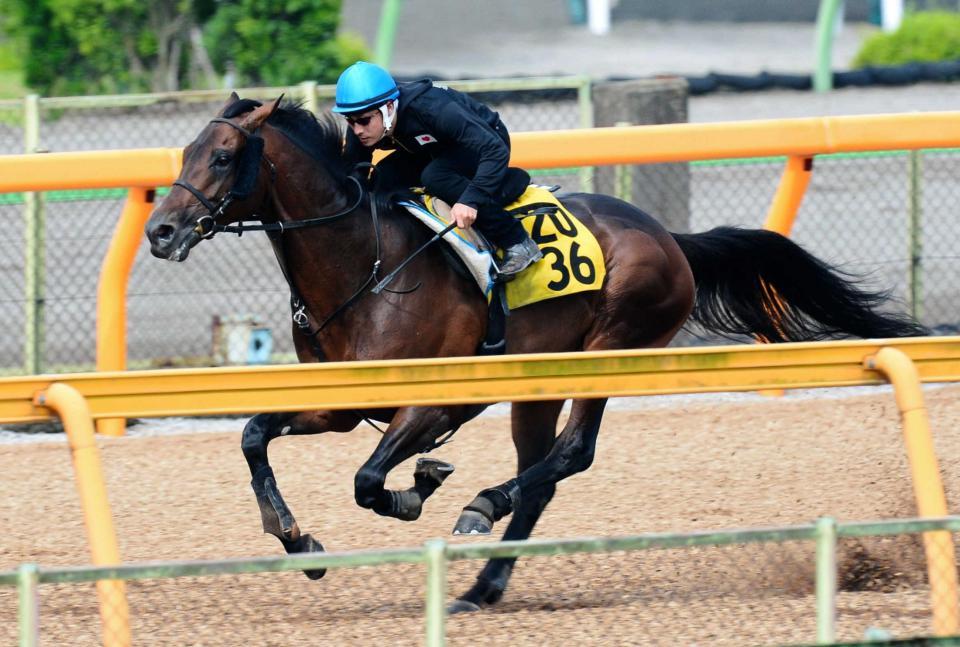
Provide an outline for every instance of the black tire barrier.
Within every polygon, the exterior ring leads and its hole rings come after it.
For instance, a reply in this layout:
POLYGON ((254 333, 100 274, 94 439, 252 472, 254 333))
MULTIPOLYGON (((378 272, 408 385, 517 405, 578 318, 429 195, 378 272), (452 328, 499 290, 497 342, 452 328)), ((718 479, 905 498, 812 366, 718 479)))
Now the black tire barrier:
MULTIPOLYGON (((923 82, 948 82, 960 80, 960 59, 940 62, 910 63, 898 66, 870 66, 860 69, 833 72, 833 87, 900 86, 923 82)), ((775 74, 764 71, 757 75, 748 76, 718 73, 710 73, 704 76, 686 77, 691 95, 700 95, 722 90, 747 91, 778 89, 809 90, 812 86, 812 75, 775 74)))
MULTIPOLYGON (((859 69, 833 72, 833 88, 880 86, 900 86, 923 82, 951 82, 960 80, 960 59, 938 62, 910 63, 898 66, 870 66, 859 69)), ((684 76, 691 96, 699 96, 720 91, 749 92, 776 89, 809 90, 813 87, 812 75, 764 72, 754 75, 742 75, 712 72, 702 76, 684 76)), ((547 89, 543 90, 497 91, 474 93, 479 100, 495 104, 504 102, 527 103, 574 100, 578 92, 574 89, 547 89)), ((426 76, 442 83, 445 79, 442 75, 425 74, 411 77, 397 77, 398 81, 414 80, 426 76)), ((641 77, 611 76, 606 81, 634 80, 641 77)))

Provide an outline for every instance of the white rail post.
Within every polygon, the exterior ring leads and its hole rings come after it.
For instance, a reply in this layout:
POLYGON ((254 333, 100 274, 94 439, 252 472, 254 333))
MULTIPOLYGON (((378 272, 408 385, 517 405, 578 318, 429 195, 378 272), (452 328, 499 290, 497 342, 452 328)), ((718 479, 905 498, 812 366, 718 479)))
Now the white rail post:
POLYGON ((610 30, 611 23, 610 18, 610 0, 588 0, 588 26, 591 33, 598 35, 606 35, 610 30))
POLYGON ((446 543, 441 539, 433 539, 425 543, 427 573, 426 578, 426 639, 425 643, 427 647, 443 647, 445 643, 445 631, 446 611, 445 607, 447 562, 445 553, 446 543))

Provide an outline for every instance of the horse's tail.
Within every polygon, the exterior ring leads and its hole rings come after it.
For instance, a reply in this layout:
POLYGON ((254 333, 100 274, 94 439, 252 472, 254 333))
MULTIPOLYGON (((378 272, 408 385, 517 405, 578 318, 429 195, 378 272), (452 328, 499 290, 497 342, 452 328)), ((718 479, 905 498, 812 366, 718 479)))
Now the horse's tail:
POLYGON ((924 335, 927 331, 909 316, 879 312, 877 308, 889 298, 888 293, 868 291, 860 286, 857 278, 813 256, 788 238, 771 231, 722 227, 698 234, 672 234, 690 263, 696 284, 696 298, 692 319, 708 330, 723 335, 756 335, 770 342, 809 341, 841 336, 880 338, 924 335))

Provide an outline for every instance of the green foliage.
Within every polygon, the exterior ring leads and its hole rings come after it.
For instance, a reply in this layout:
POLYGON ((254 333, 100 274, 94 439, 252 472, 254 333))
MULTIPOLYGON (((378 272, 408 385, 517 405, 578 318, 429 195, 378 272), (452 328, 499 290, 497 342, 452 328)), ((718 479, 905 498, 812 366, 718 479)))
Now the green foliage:
POLYGON ((368 55, 359 37, 338 34, 341 0, 99 0, 0 0, 0 31, 8 40, 0 40, 0 70, 22 70, 24 82, 42 95, 54 95, 176 90, 186 86, 207 87, 220 83, 214 75, 234 68, 238 84, 290 85, 304 80, 333 81, 344 66, 368 55), (13 54, 23 50, 22 59, 13 54))
MULTIPOLYGON (((18 71, 6 71, 0 70, 0 99, 18 99, 26 96, 26 89, 23 84, 22 74, 18 71)), ((4 115, 0 114, 0 123, 6 123, 4 115)))
POLYGON ((906 15, 900 27, 893 33, 877 33, 866 40, 854 61, 854 67, 898 65, 911 62, 931 62, 956 59, 960 58, 960 14, 947 11, 926 11, 906 15))
POLYGON ((150 89, 149 59, 156 54, 151 48, 147 4, 131 0, 0 0, 0 8, 7 17, 4 27, 7 33, 21 40, 26 51, 23 61, 23 70, 26 84, 44 94, 69 94, 89 92, 120 92, 150 89))
POLYGON ((309 80, 328 83, 335 81, 342 69, 354 61, 368 55, 359 37, 337 34, 341 0, 286 0, 282 2, 266 0, 234 0, 222 2, 218 10, 204 28, 204 41, 214 64, 222 74, 232 67, 236 74, 236 85, 287 85, 309 80))

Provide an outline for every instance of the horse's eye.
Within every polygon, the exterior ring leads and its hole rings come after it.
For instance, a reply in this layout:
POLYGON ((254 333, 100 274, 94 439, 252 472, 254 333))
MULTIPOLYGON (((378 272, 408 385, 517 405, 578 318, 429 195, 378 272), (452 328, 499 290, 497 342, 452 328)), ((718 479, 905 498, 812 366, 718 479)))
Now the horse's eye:
POLYGON ((213 166, 220 168, 228 167, 232 160, 232 157, 227 154, 221 153, 216 156, 213 161, 213 166))

